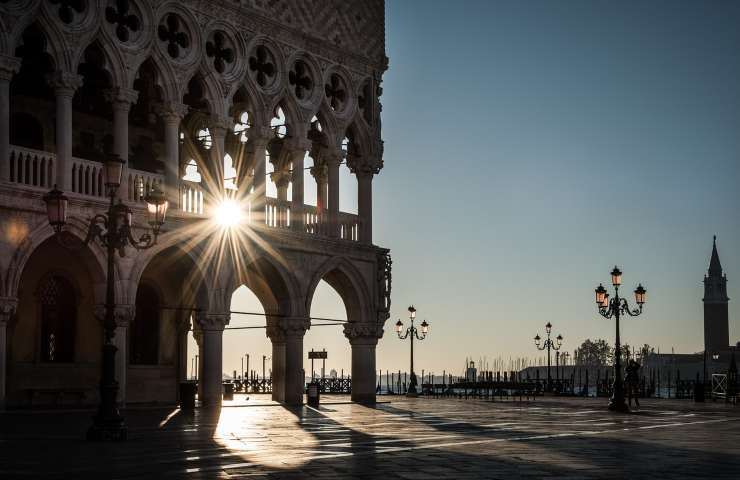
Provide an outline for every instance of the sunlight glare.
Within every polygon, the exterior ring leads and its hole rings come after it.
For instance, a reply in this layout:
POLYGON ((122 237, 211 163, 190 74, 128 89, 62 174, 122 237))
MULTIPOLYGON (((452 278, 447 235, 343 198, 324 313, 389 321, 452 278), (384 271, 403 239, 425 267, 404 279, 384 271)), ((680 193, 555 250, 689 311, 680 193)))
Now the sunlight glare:
POLYGON ((225 227, 231 227, 236 225, 242 221, 242 214, 240 206, 236 201, 229 199, 224 199, 217 207, 215 211, 215 220, 218 225, 225 227))

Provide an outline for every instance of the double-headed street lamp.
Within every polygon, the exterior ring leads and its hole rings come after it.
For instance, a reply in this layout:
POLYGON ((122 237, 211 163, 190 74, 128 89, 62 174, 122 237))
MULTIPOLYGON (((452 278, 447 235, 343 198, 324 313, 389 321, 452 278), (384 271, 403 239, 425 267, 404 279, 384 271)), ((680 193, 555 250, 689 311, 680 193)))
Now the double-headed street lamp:
POLYGON ((630 309, 626 298, 619 297, 619 287, 621 283, 622 273, 616 265, 611 273, 611 280, 615 290, 614 298, 610 299, 606 290, 601 283, 595 290, 597 307, 601 315, 608 319, 614 317, 616 326, 613 394, 609 403, 609 411, 628 412, 629 408, 625 402, 621 366, 621 350, 619 321, 621 315, 639 316, 642 312, 646 297, 646 290, 640 283, 634 291, 635 300, 639 307, 638 309, 630 309))
POLYGON ((563 337, 559 334, 554 342, 550 337, 551 335, 552 326, 550 322, 545 325, 547 337, 541 346, 541 338, 538 333, 534 338, 534 341, 537 349, 541 351, 547 350, 547 389, 549 392, 552 388, 551 373, 551 350, 557 351, 561 348, 563 337))
MULTIPOLYGON (((107 257, 105 316, 103 323, 104 337, 102 349, 102 367, 100 385, 100 405, 93 424, 87 432, 88 440, 124 440, 127 436, 127 428, 116 404, 118 384, 115 378, 115 356, 117 348, 112 341, 116 330, 115 313, 114 272, 115 264, 114 260, 116 251, 124 258, 126 246, 131 246, 138 250, 147 249, 155 245, 160 228, 163 225, 168 206, 164 193, 156 187, 144 198, 148 206, 149 222, 152 232, 143 234, 138 240, 134 238, 132 231, 132 211, 119 200, 116 200, 124 163, 118 155, 109 155, 104 163, 103 172, 107 196, 111 199, 106 214, 96 214, 90 220, 84 245, 96 240, 106 249, 107 257)), ((42 198, 46 204, 49 223, 60 241, 66 243, 61 235, 67 218, 68 198, 56 187, 42 198)))
POLYGON ((416 310, 413 305, 408 307, 409 316, 411 325, 406 330, 403 335, 403 324, 399 318, 396 324, 396 331, 400 339, 403 340, 410 337, 410 380, 407 392, 407 396, 414 397, 418 395, 416 388, 417 381, 414 371, 414 338, 421 341, 425 339, 430 325, 424 320, 421 324, 421 336, 419 336, 419 330, 414 326, 414 322, 416 315, 416 310))

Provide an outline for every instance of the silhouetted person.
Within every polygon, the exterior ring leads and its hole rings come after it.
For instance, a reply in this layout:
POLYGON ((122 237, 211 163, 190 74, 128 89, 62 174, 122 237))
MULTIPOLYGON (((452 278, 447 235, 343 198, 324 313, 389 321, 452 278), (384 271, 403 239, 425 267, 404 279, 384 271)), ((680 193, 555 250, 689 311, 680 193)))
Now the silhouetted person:
POLYGON ((640 408, 639 401, 639 373, 640 365, 635 359, 630 359, 625 369, 625 380, 629 406, 631 406, 632 400, 634 398, 636 407, 640 408))

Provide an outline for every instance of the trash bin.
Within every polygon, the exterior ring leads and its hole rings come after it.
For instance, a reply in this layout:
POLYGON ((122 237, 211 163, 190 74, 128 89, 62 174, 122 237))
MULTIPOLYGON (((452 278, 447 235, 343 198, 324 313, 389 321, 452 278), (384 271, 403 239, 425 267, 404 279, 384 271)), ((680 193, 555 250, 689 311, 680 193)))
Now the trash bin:
POLYGON ((195 406, 195 397, 197 390, 197 382, 193 381, 189 381, 185 382, 180 382, 180 408, 184 410, 193 410, 195 406))
POLYGON ((227 383, 223 383, 223 400, 233 400, 234 398, 234 384, 231 382, 225 382, 227 383))
POLYGON ((315 408, 319 408, 319 384, 312 382, 307 385, 307 401, 308 405, 315 408))

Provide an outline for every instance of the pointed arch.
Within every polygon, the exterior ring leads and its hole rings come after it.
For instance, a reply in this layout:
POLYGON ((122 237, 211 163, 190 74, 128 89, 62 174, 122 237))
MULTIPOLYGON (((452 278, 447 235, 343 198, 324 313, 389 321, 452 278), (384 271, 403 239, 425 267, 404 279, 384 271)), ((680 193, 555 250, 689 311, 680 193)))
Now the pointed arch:
POLYGON ((310 312, 311 306, 316 288, 321 280, 325 281, 340 295, 347 311, 347 322, 363 322, 371 320, 366 317, 370 307, 369 303, 370 295, 365 281, 362 274, 350 260, 342 256, 337 256, 329 259, 315 272, 307 288, 305 299, 306 312, 310 312))
POLYGON ((97 47, 103 55, 105 60, 104 67, 110 76, 111 86, 116 87, 128 87, 127 71, 124 59, 120 50, 110 43, 109 39, 99 33, 84 47, 75 52, 72 59, 73 71, 77 71, 80 65, 84 60, 85 52, 92 46, 97 47))

